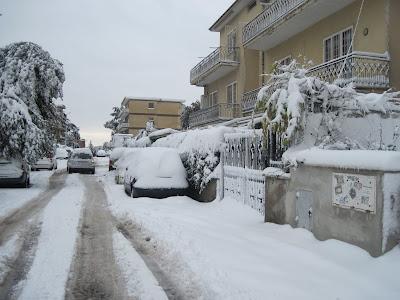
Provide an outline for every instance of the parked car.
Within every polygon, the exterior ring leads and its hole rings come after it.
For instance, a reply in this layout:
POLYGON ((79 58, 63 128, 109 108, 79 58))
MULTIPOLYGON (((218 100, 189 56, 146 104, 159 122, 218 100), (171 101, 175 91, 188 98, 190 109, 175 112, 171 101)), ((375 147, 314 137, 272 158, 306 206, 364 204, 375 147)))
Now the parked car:
POLYGON ((0 186, 5 187, 12 187, 16 186, 28 188, 30 185, 30 169, 29 165, 25 162, 17 160, 11 159, 11 160, 0 157, 0 186))
POLYGON ((70 155, 69 154, 67 150, 63 148, 57 148, 56 151, 56 159, 68 159, 70 155))
POLYGON ((50 157, 45 157, 40 159, 34 164, 30 167, 32 171, 42 169, 46 169, 50 170, 57 169, 57 161, 55 157, 51 155, 48 156, 50 157))
POLYGON ((105 151, 103 150, 98 150, 96 154, 97 157, 106 157, 107 156, 105 151))
POLYGON ((73 173, 74 172, 87 172, 93 174, 95 174, 95 163, 91 150, 88 148, 77 148, 73 150, 72 154, 67 163, 67 170, 69 174, 73 173))
POLYGON ((188 183, 186 179, 186 171, 176 149, 156 147, 142 148, 130 156, 131 160, 126 168, 124 179, 124 188, 126 193, 132 197, 140 197, 163 198, 173 196, 188 195, 188 183))
MULTIPOLYGON (((109 159, 109 171, 116 170, 117 167, 116 164, 117 161, 122 158, 126 155, 131 152, 134 152, 136 148, 131 148, 121 147, 117 147, 119 148, 114 148, 110 154, 109 159)), ((122 167, 125 169, 126 167, 127 166, 122 167)))

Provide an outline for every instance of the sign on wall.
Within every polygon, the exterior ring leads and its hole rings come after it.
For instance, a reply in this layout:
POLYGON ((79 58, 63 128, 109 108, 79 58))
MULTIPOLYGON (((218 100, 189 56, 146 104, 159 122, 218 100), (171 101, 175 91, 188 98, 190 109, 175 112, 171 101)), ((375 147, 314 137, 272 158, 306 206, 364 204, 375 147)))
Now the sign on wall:
POLYGON ((346 208, 353 208, 361 211, 375 213, 376 209, 376 178, 373 176, 369 176, 353 174, 339 173, 333 173, 333 205, 334 205, 346 208))

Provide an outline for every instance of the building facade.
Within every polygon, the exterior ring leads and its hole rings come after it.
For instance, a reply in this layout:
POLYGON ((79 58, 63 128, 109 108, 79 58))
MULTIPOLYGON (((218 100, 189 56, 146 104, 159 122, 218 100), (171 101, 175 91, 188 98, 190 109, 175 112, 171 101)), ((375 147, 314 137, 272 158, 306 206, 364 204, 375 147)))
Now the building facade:
POLYGON ((184 100, 140 97, 125 97, 121 105, 120 119, 121 121, 117 129, 118 133, 127 133, 135 135, 141 130, 146 128, 147 122, 152 122, 154 127, 158 129, 170 128, 175 129, 181 129, 180 117, 184 100))
POLYGON ((400 11, 400 0, 295 0, 237 0, 227 10, 209 29, 214 32, 220 32, 220 46, 191 70, 190 78, 191 84, 204 87, 204 94, 201 99, 201 110, 190 115, 190 127, 197 127, 251 115, 255 108, 258 90, 270 80, 267 74, 271 74, 277 64, 286 64, 295 59, 306 66, 309 75, 318 77, 329 82, 353 83, 358 90, 380 92, 392 88, 400 90, 400 36, 396 31, 400 24, 400 19, 395 17, 400 11))

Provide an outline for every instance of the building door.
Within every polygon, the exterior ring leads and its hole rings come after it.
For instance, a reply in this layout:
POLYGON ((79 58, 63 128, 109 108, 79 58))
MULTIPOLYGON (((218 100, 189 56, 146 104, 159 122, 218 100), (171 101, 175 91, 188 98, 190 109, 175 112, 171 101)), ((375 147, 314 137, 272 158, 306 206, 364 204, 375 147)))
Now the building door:
POLYGON ((296 211, 297 227, 300 228, 304 228, 310 231, 312 231, 313 221, 313 214, 312 210, 313 198, 313 194, 311 191, 301 190, 297 192, 296 199, 296 211))

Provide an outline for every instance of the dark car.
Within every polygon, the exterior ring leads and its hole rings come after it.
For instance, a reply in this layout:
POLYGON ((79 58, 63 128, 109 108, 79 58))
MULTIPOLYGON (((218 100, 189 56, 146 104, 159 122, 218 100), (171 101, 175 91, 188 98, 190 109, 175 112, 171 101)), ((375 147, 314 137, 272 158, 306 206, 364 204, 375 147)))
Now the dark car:
POLYGON ((0 157, 0 186, 5 187, 23 187, 28 188, 30 185, 30 167, 26 162, 13 159, 6 159, 0 157))

